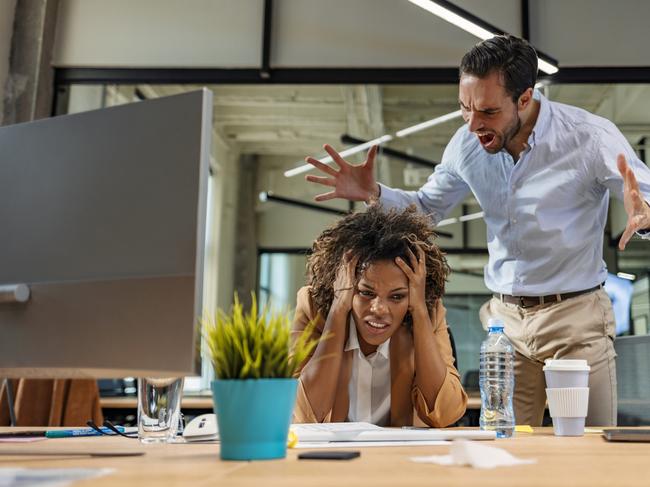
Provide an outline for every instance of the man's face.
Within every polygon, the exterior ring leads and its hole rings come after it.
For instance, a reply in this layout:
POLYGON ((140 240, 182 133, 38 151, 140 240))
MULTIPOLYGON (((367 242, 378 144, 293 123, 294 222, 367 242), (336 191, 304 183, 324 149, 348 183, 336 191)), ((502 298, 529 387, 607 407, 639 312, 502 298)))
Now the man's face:
POLYGON ((500 73, 494 72, 484 78, 480 78, 470 74, 463 74, 460 79, 459 90, 459 101, 463 117, 471 132, 476 134, 482 147, 488 152, 492 154, 500 152, 519 130, 521 125, 517 105, 506 92, 500 73))

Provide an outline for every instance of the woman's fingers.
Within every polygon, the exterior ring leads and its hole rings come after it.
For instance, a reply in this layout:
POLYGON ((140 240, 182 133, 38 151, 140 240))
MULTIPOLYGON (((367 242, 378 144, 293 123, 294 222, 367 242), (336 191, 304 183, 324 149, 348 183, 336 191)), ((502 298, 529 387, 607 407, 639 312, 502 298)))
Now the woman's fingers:
POLYGON ((413 270, 418 274, 422 274, 426 272, 425 254, 423 249, 422 249, 421 245, 417 245, 417 258, 410 248, 407 249, 413 270))
POLYGON ((356 272, 357 263, 359 258, 358 255, 351 255, 351 254, 350 250, 350 255, 348 255, 348 259, 347 264, 348 268, 349 276, 351 280, 354 280, 356 272))
POLYGON ((410 248, 407 248, 407 252, 409 256, 410 263, 413 270, 417 270, 418 268, 418 260, 417 258, 410 248))
POLYGON ((418 257, 418 261, 420 269, 425 270, 426 270, 426 256, 424 250, 421 245, 417 245, 418 257))
POLYGON ((425 277, 426 273, 425 254, 420 245, 417 245, 417 257, 410 248, 407 248, 407 254, 410 262, 409 266, 402 258, 398 257, 394 260, 402 271, 406 274, 410 281, 416 280, 420 280, 425 277))
POLYGON ((346 281, 346 285, 353 286, 354 284, 356 273, 356 267, 359 259, 358 255, 354 255, 352 251, 348 250, 349 251, 345 251, 342 257, 341 264, 337 273, 337 278, 343 279, 346 281))
POLYGON ((402 270, 409 280, 413 279, 414 275, 413 271, 412 271, 411 267, 409 267, 403 259, 399 257, 396 257, 395 260, 396 265, 402 270))

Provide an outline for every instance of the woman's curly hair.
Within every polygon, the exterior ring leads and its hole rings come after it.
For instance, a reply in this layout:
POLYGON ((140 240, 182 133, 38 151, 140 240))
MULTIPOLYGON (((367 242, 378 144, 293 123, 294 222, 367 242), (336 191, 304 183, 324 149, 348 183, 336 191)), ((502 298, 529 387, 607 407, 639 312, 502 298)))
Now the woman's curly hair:
MULTIPOLYGON (((308 281, 311 288, 310 293, 318 310, 322 316, 327 316, 334 297, 333 287, 338 269, 347 251, 358 258, 356 273, 357 281, 365 268, 371 263, 383 260, 392 260, 399 256, 410 266, 410 260, 406 249, 410 249, 417 257, 417 245, 424 249, 427 271, 425 297, 427 308, 432 310, 437 299, 443 296, 446 281, 450 271, 444 253, 431 241, 436 237, 429 218, 425 215, 417 212, 414 204, 404 210, 383 210, 380 205, 374 204, 368 208, 366 212, 350 214, 323 232, 315 241, 307 263, 308 281)), ((410 325, 412 320, 409 312, 405 318, 405 323, 410 325)))

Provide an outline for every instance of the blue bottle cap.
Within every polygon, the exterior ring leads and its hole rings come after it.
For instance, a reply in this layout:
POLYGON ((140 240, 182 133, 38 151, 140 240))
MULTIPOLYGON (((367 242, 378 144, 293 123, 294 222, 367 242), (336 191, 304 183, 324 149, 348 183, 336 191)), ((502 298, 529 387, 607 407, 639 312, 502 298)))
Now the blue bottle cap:
POLYGON ((504 323, 502 319, 494 317, 495 318, 490 318, 488 321, 488 331, 501 331, 505 328, 504 323))

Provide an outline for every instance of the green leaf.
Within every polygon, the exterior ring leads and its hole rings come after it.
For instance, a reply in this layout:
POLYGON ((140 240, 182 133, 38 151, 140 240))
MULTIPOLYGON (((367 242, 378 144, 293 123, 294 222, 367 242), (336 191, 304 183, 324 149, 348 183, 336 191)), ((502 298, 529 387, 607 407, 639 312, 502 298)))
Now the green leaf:
POLYGON ((275 311, 269 301, 260 309, 255 294, 252 292, 252 306, 246 313, 236 293, 231 310, 228 314, 219 308, 214 316, 205 316, 199 319, 199 323, 204 341, 217 377, 222 379, 271 378, 292 377, 305 360, 310 356, 319 341, 313 338, 314 323, 310 323, 296 341, 291 345, 291 313, 287 311, 275 311))

